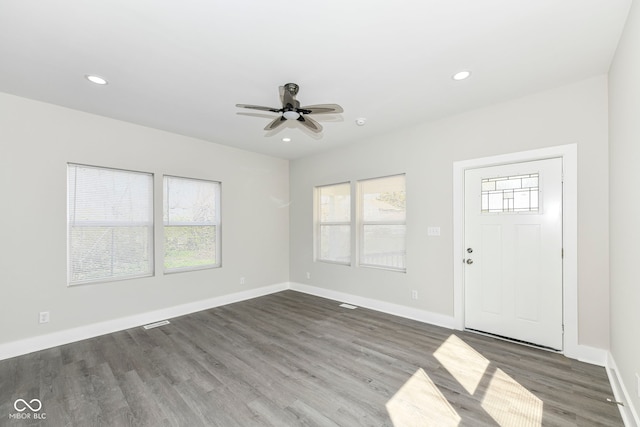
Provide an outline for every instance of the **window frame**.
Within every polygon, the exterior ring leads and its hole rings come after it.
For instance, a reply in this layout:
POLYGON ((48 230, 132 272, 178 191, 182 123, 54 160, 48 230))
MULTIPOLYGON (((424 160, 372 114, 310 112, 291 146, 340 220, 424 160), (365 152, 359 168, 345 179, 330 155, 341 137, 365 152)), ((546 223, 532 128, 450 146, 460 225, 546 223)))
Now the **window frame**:
POLYGON ((406 196, 406 173, 401 173, 397 174, 389 175, 358 180, 356 184, 357 188, 357 198, 358 202, 357 213, 357 236, 358 234, 357 257, 358 267, 372 268, 392 271, 406 273, 407 269, 406 262, 407 224, 406 217, 407 210, 405 205, 404 215, 406 216, 404 220, 385 220, 367 221, 364 217, 364 195, 363 184, 370 181, 381 180, 387 178, 404 177, 405 183, 405 198, 406 196), (377 225, 401 225, 405 227, 404 240, 404 267, 395 267, 386 265, 363 262, 363 256, 365 252, 365 226, 375 226, 377 225))
POLYGON ((221 249, 222 245, 221 208, 221 204, 222 182, 213 180, 181 176, 168 174, 163 174, 162 179, 162 189, 163 193, 161 215, 162 213, 163 245, 163 260, 162 264, 163 270, 163 274, 173 274, 185 272, 221 268, 222 266, 222 254, 221 249), (199 223, 184 221, 178 221, 171 225, 167 223, 172 221, 165 220, 165 209, 167 202, 167 191, 165 188, 167 178, 189 181, 204 182, 215 184, 214 205, 215 203, 215 215, 213 223, 204 222, 199 223), (184 226, 203 226, 201 227, 213 226, 215 231, 215 240, 214 244, 215 250, 215 263, 211 264, 181 267, 167 269, 166 264, 167 247, 166 242, 167 235, 166 231, 167 227, 181 227, 184 226))
POLYGON ((353 207, 352 186, 350 181, 322 185, 314 187, 314 202, 315 206, 314 211, 314 236, 315 240, 314 247, 314 261, 347 266, 351 266, 353 262, 353 217, 354 219, 353 207), (321 210, 322 206, 321 199, 321 190, 324 188, 333 187, 348 186, 349 190, 349 221, 322 221, 321 216, 321 210), (322 252, 322 236, 321 232, 323 226, 349 226, 349 260, 345 262, 322 258, 321 256, 322 252))
MULTIPOLYGON (((151 277, 155 276, 155 212, 154 181, 155 177, 153 173, 134 170, 67 162, 67 205, 66 209, 67 235, 67 286, 70 287, 91 284, 107 283, 140 278, 151 277), (109 171, 121 172, 148 176, 149 180, 149 221, 143 221, 123 222, 99 220, 82 220, 78 221, 75 217, 75 210, 73 221, 71 218, 71 208, 70 172, 72 167, 88 168, 109 171), (143 273, 117 276, 107 276, 94 279, 72 280, 73 273, 72 250, 72 232, 74 228, 78 228, 107 227, 111 228, 132 227, 139 227, 141 226, 147 227, 148 249, 148 272, 143 273)), ((77 200, 77 195, 74 190, 74 206, 77 200)), ((113 252, 111 256, 113 260, 113 252)))

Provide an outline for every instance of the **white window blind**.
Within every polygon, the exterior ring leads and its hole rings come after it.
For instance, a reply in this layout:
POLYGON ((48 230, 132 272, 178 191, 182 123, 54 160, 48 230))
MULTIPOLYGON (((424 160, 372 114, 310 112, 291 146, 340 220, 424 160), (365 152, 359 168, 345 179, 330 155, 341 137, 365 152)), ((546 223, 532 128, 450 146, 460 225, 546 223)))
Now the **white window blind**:
POLYGON ((153 174, 73 164, 68 164, 68 280, 70 285, 148 276, 153 275, 153 174))
POLYGON ((163 206, 165 245, 164 266, 165 272, 172 272, 217 267, 221 266, 220 247, 220 182, 170 176, 164 176, 164 195, 163 206))
POLYGON ((316 209, 317 214, 316 241, 317 246, 316 255, 316 260, 346 264, 350 264, 351 260, 351 187, 350 182, 326 186, 316 187, 316 209))
POLYGON ((406 247, 405 243, 406 233, 406 185, 405 174, 358 181, 360 200, 360 252, 359 263, 363 266, 377 267, 403 271, 406 271, 406 247))

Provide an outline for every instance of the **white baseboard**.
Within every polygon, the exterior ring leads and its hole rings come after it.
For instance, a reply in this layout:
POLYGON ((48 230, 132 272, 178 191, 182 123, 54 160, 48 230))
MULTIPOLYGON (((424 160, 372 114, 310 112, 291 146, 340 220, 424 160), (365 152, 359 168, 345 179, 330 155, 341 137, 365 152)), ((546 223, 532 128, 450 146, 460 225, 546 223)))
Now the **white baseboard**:
POLYGON ((0 344, 0 360, 6 359, 53 347, 91 338, 110 333, 144 325, 149 323, 180 316, 216 307, 246 300, 289 289, 289 283, 277 284, 198 301, 107 321, 74 328, 16 341, 0 344))
MULTIPOLYGON (((317 296, 351 304, 410 319, 451 329, 457 329, 454 317, 383 301, 318 287, 294 282, 285 282, 277 284, 221 296, 158 310, 56 332, 48 334, 6 343, 0 345, 0 360, 22 355, 37 351, 139 326, 220 306, 246 300, 289 289, 317 296)), ((607 362, 607 351, 582 345, 578 345, 568 357, 600 366, 605 366, 607 362)))
MULTIPOLYGON (((426 323, 444 327, 450 329, 459 329, 455 321, 454 317, 391 303, 350 294, 295 282, 289 282, 289 289, 317 296, 351 304, 426 323)), ((584 345, 577 345, 570 353, 565 354, 566 356, 583 362, 605 367, 607 358, 607 351, 605 350, 584 345)))
MULTIPOLYGON (((262 296, 289 289, 394 315, 450 329, 457 329, 454 317, 378 300, 294 282, 285 282, 277 284, 221 296, 131 316, 88 325, 7 343, 0 344, 0 360, 6 359, 74 342, 147 324, 262 296)), ((578 345, 572 352, 571 357, 584 362, 606 367, 609 378, 616 400, 624 402, 625 406, 618 407, 626 427, 640 427, 640 420, 622 380, 612 355, 606 351, 588 346, 578 345)))
POLYGON ((565 350, 565 356, 587 363, 603 367, 605 367, 607 362, 607 350, 592 347, 584 345, 578 344, 574 350, 571 354, 565 350))
POLYGON ((322 288, 294 282, 289 282, 290 289, 301 292, 317 296, 351 304, 402 317, 444 327, 450 329, 455 329, 454 317, 445 315, 387 302, 322 288))
POLYGON ((640 427, 640 419, 624 383, 621 378, 619 370, 611 353, 609 352, 607 356, 606 370, 613 390, 615 400, 623 403, 624 407, 619 405, 619 408, 625 427, 640 427))

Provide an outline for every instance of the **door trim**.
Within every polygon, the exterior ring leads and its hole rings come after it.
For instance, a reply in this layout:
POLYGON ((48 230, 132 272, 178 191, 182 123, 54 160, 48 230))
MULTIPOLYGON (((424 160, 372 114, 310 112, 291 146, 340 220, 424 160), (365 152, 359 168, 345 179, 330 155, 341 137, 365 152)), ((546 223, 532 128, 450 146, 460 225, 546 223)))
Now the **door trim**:
POLYGON ((563 158, 563 245, 564 249, 563 270, 563 322, 564 326, 563 353, 568 357, 579 359, 580 353, 578 342, 578 297, 577 272, 577 143, 559 146, 454 162, 453 167, 453 227, 454 293, 454 322, 456 329, 464 330, 464 267, 462 261, 464 257, 464 174, 466 170, 512 163, 516 163, 554 158, 563 158))

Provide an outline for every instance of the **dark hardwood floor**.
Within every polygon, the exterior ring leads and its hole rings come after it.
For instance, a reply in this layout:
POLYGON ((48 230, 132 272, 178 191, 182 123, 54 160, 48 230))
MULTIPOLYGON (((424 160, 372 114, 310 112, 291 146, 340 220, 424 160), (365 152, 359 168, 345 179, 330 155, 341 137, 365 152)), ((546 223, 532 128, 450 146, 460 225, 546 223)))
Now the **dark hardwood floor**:
MULTIPOLYGON (((170 320, 172 324, 148 330, 135 328, 10 359, 0 362, 0 425, 93 426, 143 425, 148 426, 459 426, 622 426, 617 406, 605 400, 613 397, 604 369, 565 358, 560 355, 468 333, 453 331, 361 308, 353 310, 339 307, 337 302, 292 291, 287 291, 170 320), (41 400, 44 420, 16 419, 15 400, 41 400)), ((28 408, 22 414, 33 414, 28 408)))

